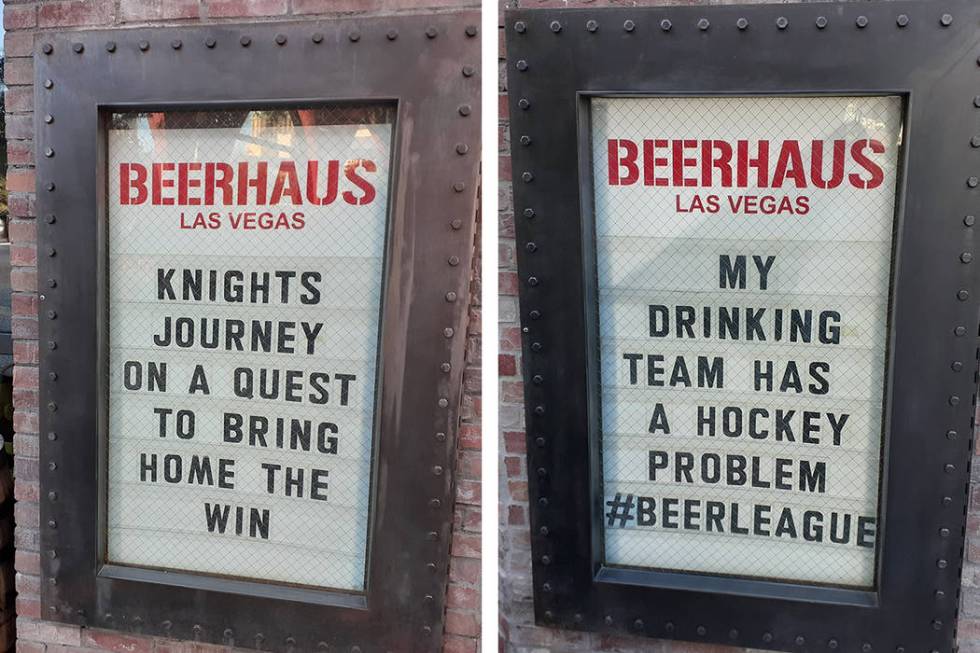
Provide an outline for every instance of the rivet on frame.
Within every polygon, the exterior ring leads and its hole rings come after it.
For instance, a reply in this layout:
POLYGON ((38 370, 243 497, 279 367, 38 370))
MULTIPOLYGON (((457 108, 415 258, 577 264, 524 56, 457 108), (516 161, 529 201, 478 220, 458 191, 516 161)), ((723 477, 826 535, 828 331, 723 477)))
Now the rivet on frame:
POLYGON ((633 32, 635 29, 635 22, 632 20, 626 20, 623 25, 624 31, 629 32, 633 32))
POLYGON ((52 193, 55 189, 55 184, 52 182, 50 182, 46 184, 46 190, 52 193))
POLYGON ((53 350, 52 351, 57 349, 57 345, 56 341, 52 340, 48 342, 48 346, 49 350, 53 350))
POLYGON ((50 412, 56 412, 57 410, 57 404, 54 402, 49 402, 47 406, 50 412))
POLYGON ((161 627, 166 631, 170 631, 172 628, 173 623, 169 620, 164 620, 166 621, 161 622, 161 627))
POLYGON ((589 20, 586 24, 586 28, 588 32, 593 33, 597 32, 599 26, 596 20, 589 20))
POLYGON ((946 433, 946 437, 947 439, 952 441, 957 439, 958 435, 957 431, 953 430, 948 430, 946 433))
POLYGON ((974 136, 973 138, 972 136, 970 143, 972 148, 980 148, 980 136, 974 136))
POLYGON ((827 644, 828 648, 832 650, 836 650, 838 648, 839 644, 837 640, 832 638, 832 639, 828 640, 827 644))
POLYGON ((940 19, 940 24, 944 27, 950 26, 953 22, 953 16, 947 13, 942 15, 940 19))
POLYGON ((902 14, 897 17, 897 24, 901 29, 909 25, 910 21, 909 16, 902 14))
POLYGON ((551 561, 551 557, 547 555, 543 555, 540 560, 542 564, 546 565, 550 565, 551 561))
POLYGON ((459 265, 460 260, 458 256, 450 256, 447 262, 448 262, 449 265, 454 267, 459 265))
POLYGON ((535 211, 531 208, 525 208, 523 211, 524 218, 531 219, 535 217, 535 211))
POLYGON ((966 227, 972 227, 975 223, 975 216, 973 215, 969 215, 965 216, 963 221, 966 227))
POLYGON ((967 264, 971 262, 973 257, 972 258, 972 254, 968 252, 965 252, 961 254, 960 259, 962 263, 967 264))
MULTIPOLYGON (((530 101, 526 98, 520 98, 518 102, 519 109, 526 110, 530 108, 530 101)), ((977 101, 980 102, 980 96, 978 96, 977 101)))
POLYGON ((700 18, 697 24, 699 30, 703 31, 707 31, 710 27, 710 21, 706 18, 700 18))
POLYGON ((705 626, 701 625, 698 625, 696 629, 696 633, 700 636, 704 637, 707 633, 707 630, 705 626))
POLYGON ((643 620, 641 619, 638 619, 634 620, 633 625, 634 629, 639 630, 643 630, 645 625, 643 620))
MULTIPOLYGON (((546 443, 545 439, 542 437, 537 437, 535 442, 538 447, 544 447, 546 443)), ((542 535, 547 535, 547 527, 542 527, 542 535)))
POLYGON ((539 529, 539 534, 544 537, 547 537, 549 534, 549 528, 546 526, 541 526, 539 529))
POLYGON ((538 248, 535 242, 529 242, 525 245, 525 249, 530 253, 534 253, 538 248))
POLYGON ((739 635, 739 631, 736 629, 732 628, 731 630, 730 628, 728 635, 730 639, 735 640, 737 639, 739 635))
POLYGON ((48 465, 49 470, 53 471, 57 470, 57 464, 55 461, 51 461, 48 465))
POLYGON ((532 142, 532 138, 528 135, 522 135, 519 140, 520 144, 524 146, 529 146, 532 142))
POLYGON ((526 32, 527 28, 525 21, 516 21, 514 25, 514 30, 518 33, 522 34, 526 32))
POLYGON ((959 396, 955 395, 951 395, 949 398, 948 402, 951 406, 955 406, 959 405, 960 401, 960 400, 959 396))
POLYGON ((437 476, 439 476, 443 474, 443 467, 437 465, 432 468, 432 473, 437 476))
POLYGON ((672 22, 668 19, 664 19, 660 22, 660 26, 663 31, 668 32, 672 29, 672 22))
POLYGON ((936 590, 934 594, 934 596, 937 600, 941 600, 945 598, 945 592, 942 590, 936 590))
POLYGON ((50 550, 48 553, 48 558, 53 559, 57 558, 57 552, 54 550, 50 550))
MULTIPOLYGON (((46 79, 43 83, 44 88, 49 90, 53 88, 54 82, 50 79, 46 79)), ((976 99, 978 107, 980 107, 980 95, 976 99)))
POLYGON ((179 39, 175 39, 171 41, 171 45, 172 49, 177 50, 181 49, 182 47, 182 41, 179 39))
POLYGON ((242 36, 240 39, 240 45, 243 47, 249 47, 251 43, 251 37, 247 36, 242 36))
POLYGON ((794 641, 797 646, 802 646, 804 645, 806 641, 804 636, 800 635, 797 635, 794 641))
POLYGON ((980 179, 976 176, 970 176, 967 181, 967 185, 971 188, 977 188, 980 183, 980 179))
POLYGON ((55 372, 48 372, 48 377, 50 381, 56 381, 58 378, 58 374, 55 372))
POLYGON ((532 351, 536 352, 540 352, 542 350, 543 346, 541 342, 536 341, 531 343, 531 347, 532 351))
POLYGON ((114 53, 117 49, 117 45, 114 41, 110 41, 106 43, 105 47, 106 51, 110 53, 114 53))
POLYGON ((548 582, 544 582, 542 585, 542 590, 545 592, 551 592, 552 590, 552 585, 548 582))
POLYGON ((966 333, 966 328, 963 326, 959 326, 954 329, 954 333, 957 337, 961 337, 965 335, 966 333))
POLYGON ((462 220, 456 219, 451 222, 450 225, 453 230, 460 230, 462 226, 462 220))
POLYGON ((459 106, 458 111, 461 116, 469 116, 472 110, 470 105, 466 104, 459 106))
POLYGON ((980 96, 975 96, 973 103, 975 107, 980 108, 980 96))
POLYGON ((389 41, 393 41, 397 39, 398 37, 398 30, 393 28, 386 33, 386 37, 389 41))
POLYGON ((312 35, 311 39, 313 43, 318 44, 322 43, 324 39, 324 35, 319 32, 317 32, 312 35))
POLYGON ((673 633, 675 629, 675 625, 671 622, 669 622, 669 621, 665 623, 664 628, 667 633, 673 633))
POLYGON ((471 38, 476 36, 478 33, 478 26, 471 24, 466 26, 464 32, 466 36, 471 38))
POLYGON ((547 475, 547 470, 543 467, 539 467, 536 471, 537 475, 542 478, 546 477, 547 475))
POLYGON ((608 626, 609 626, 613 625, 614 621, 611 615, 606 615, 604 618, 604 623, 608 626))
POLYGON ((549 26, 552 32, 556 34, 561 33, 562 27, 559 21, 552 21, 549 26))
POLYGON ((425 635, 431 635, 432 631, 432 627, 428 625, 424 625, 422 630, 425 635))
POLYGON ((457 298, 457 294, 455 292, 451 291, 446 293, 445 298, 447 302, 455 302, 457 298))
POLYGON ((864 29, 869 23, 869 19, 865 16, 861 15, 856 20, 856 26, 860 29, 864 29))
POLYGON ((963 367, 963 363, 960 361, 955 361, 951 364, 951 368, 954 372, 958 372, 962 371, 963 367))
POLYGON ((551 621, 554 619, 554 615, 552 611, 548 610, 546 610, 543 614, 545 620, 547 621, 551 621))
POLYGON ((462 73, 464 77, 472 77, 475 73, 475 68, 470 65, 465 65, 462 69, 462 73))
POLYGON ((767 643, 771 643, 773 640, 773 636, 770 632, 765 632, 762 637, 763 642, 767 643))
MULTIPOLYGON (((943 506, 947 506, 951 505, 952 501, 952 498, 948 496, 943 496, 941 502, 943 506)), ((945 563, 945 560, 941 562, 945 563)))
POLYGON ((441 507, 441 500, 437 498, 433 498, 429 500, 428 504, 430 508, 436 509, 440 507, 441 507))
POLYGON ((53 288, 57 287, 57 280, 52 278, 53 279, 48 279, 48 287, 53 288))
POLYGON ((544 405, 538 405, 533 408, 535 415, 541 416, 545 414, 546 412, 544 405))
POLYGON ((515 66, 518 71, 523 72, 527 70, 529 66, 526 60, 521 59, 516 62, 515 66))
POLYGON ((438 35, 438 30, 433 26, 428 26, 425 31, 425 34, 428 39, 435 39, 438 35))
POLYGON ((47 223, 50 224, 54 224, 56 221, 56 216, 53 214, 49 214, 46 219, 47 223))
POLYGON ((449 404, 449 402, 447 398, 440 398, 438 401, 438 406, 441 408, 447 408, 449 404))
POLYGON ((448 327, 443 330, 443 334, 445 338, 452 338, 454 334, 455 333, 453 328, 449 327, 448 327))
POLYGON ((150 45, 146 40, 138 42, 138 47, 140 51, 145 52, 149 49, 150 45))
POLYGON ((451 370, 451 364, 447 362, 445 362, 440 365, 440 370, 444 373, 449 373, 451 370))
POLYGON ((525 183, 529 183, 534 179, 533 175, 530 171, 526 171, 522 173, 521 178, 525 183))
POLYGON ((949 528, 948 528, 942 527, 944 528, 940 528, 939 533, 940 537, 944 538, 948 538, 950 536, 951 532, 949 528))
POLYGON ((435 435, 435 439, 440 442, 444 442, 446 439, 446 434, 443 432, 437 432, 435 435))
POLYGON ((788 27, 789 23, 787 18, 782 16, 777 18, 776 25, 779 30, 784 30, 788 27))
POLYGON ((44 117, 44 122, 47 124, 51 124, 55 121, 54 120, 53 116, 50 114, 46 114, 44 117))
POLYGON ((966 301, 969 297, 969 291, 965 290, 959 290, 957 293, 957 298, 961 301, 966 301))
POLYGON ((465 155, 469 149, 467 145, 462 143, 456 144, 455 150, 458 155, 465 155))
POLYGON ((539 285, 540 281, 537 277, 532 275, 528 277, 527 282, 529 286, 535 287, 539 285))
POLYGON ((821 30, 825 29, 828 25, 828 19, 824 16, 818 16, 815 22, 817 28, 821 30))
POLYGON ((213 49, 216 45, 216 39, 213 37, 207 37, 205 40, 205 46, 209 49, 213 49))
POLYGON ((536 385, 541 385, 543 382, 543 376, 539 374, 537 374, 532 377, 532 382, 536 385))
POLYGON ((276 44, 280 46, 284 46, 287 42, 287 38, 286 35, 280 33, 275 36, 275 40, 276 44))
POLYGON ((72 47, 73 51, 77 54, 80 54, 84 52, 84 45, 81 43, 74 43, 72 47))
POLYGON ((56 432, 49 432, 48 435, 48 440, 51 441, 56 441, 58 437, 56 432))
POLYGON ((948 463, 944 465, 944 472, 948 474, 953 474, 956 470, 956 469, 955 465, 948 463))
POLYGON ((863 642, 861 649, 863 653, 870 653, 872 649, 872 645, 870 643, 866 642, 864 644, 863 642))
POLYGON ((359 41, 361 37, 359 32, 355 30, 356 31, 351 31, 348 35, 349 40, 352 42, 357 42, 359 41))
POLYGON ((51 501, 56 501, 58 497, 57 492, 53 491, 48 492, 48 499, 51 501))
POLYGON ((232 629, 228 628, 226 628, 223 632, 223 636, 225 640, 232 640, 234 634, 232 629))
POLYGON ((49 158, 53 157, 55 153, 53 149, 49 147, 44 150, 44 153, 45 157, 49 158))
POLYGON ((749 26, 749 22, 747 18, 741 16, 736 22, 737 28, 742 31, 746 30, 749 26))
POLYGON ((46 55, 50 55, 53 51, 53 47, 51 43, 44 43, 42 46, 42 52, 46 55))

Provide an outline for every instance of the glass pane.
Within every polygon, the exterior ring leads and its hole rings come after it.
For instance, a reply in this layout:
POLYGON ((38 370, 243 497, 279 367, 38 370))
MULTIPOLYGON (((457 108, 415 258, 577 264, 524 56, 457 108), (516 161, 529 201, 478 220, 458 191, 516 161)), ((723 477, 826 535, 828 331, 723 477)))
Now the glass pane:
POLYGON ((592 124, 600 346, 605 560, 607 564, 864 588, 874 587, 882 439, 882 427, 897 170, 902 136, 901 97, 734 97, 730 98, 603 98, 592 101, 592 124))
POLYGON ((357 591, 364 590, 369 517, 379 331, 394 107, 382 105, 341 105, 285 110, 131 112, 112 114, 108 131, 108 281, 109 379, 107 560, 113 563, 357 591))

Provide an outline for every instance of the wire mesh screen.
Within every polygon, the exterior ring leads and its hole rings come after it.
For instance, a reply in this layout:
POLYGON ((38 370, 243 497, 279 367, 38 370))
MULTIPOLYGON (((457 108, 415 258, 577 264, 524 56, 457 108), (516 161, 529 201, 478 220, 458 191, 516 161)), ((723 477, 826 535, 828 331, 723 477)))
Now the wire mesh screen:
POLYGON ((369 518, 379 332, 394 106, 348 104, 300 109, 140 112, 112 113, 108 127, 108 461, 106 558, 113 563, 357 591, 364 589, 369 518))
POLYGON ((901 97, 596 98, 591 105, 600 353, 605 563, 609 564, 865 588, 875 585, 883 411, 896 189, 903 114, 901 97))

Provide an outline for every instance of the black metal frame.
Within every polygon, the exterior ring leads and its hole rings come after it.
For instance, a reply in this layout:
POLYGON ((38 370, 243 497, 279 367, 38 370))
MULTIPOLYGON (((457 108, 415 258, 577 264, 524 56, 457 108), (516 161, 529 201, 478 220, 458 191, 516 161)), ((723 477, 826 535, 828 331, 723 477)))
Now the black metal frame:
POLYGON ((40 311, 41 490, 42 618, 82 625, 274 651, 354 650, 375 651, 431 651, 440 650, 454 500, 454 453, 459 411, 479 169, 480 133, 479 14, 473 10, 435 14, 318 21, 81 32, 40 35, 35 59, 40 311), (300 106, 349 101, 396 103, 379 362, 374 476, 366 591, 358 594, 105 564, 101 546, 102 512, 105 375, 105 114, 112 109, 154 109, 300 106))
POLYGON ((974 214, 980 191, 980 5, 969 0, 898 0, 883 2, 511 11, 506 14, 508 84, 522 320, 535 608, 536 620, 543 625, 784 650, 951 651, 954 647, 976 401, 978 314, 974 214), (605 567, 602 558, 602 512, 600 489, 595 268, 588 98, 594 96, 886 95, 906 97, 903 162, 896 213, 896 236, 879 536, 878 582, 874 591, 864 591, 705 575, 605 567))

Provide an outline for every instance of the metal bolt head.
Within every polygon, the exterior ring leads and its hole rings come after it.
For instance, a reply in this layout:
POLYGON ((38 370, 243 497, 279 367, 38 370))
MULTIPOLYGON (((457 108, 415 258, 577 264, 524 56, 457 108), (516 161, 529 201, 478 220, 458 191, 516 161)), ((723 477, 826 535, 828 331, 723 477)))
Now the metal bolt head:
POLYGON ((324 35, 320 32, 316 32, 312 35, 311 39, 313 43, 318 44, 322 43, 324 39, 324 35))
POLYGON ((527 282, 529 286, 535 287, 539 285, 540 281, 537 277, 532 275, 528 277, 527 282))
POLYGON ((643 620, 641 619, 636 619, 633 623, 633 627, 637 630, 643 630, 645 625, 643 620))
POLYGON ((357 31, 351 31, 348 35, 349 40, 352 42, 356 42, 360 40, 360 33, 357 31))
POLYGON ((966 226, 973 226, 975 222, 975 216, 971 215, 966 215, 968 216, 965 216, 963 221, 966 226))
MULTIPOLYGON (((527 110, 530 106, 530 101, 526 98, 520 98, 518 102, 518 106, 523 110, 527 110)), ((978 102, 980 102, 980 96, 978 96, 978 102)))
POLYGON ((706 18, 700 18, 697 24, 699 30, 703 31, 707 31, 710 26, 710 21, 706 18))
POLYGON ((53 116, 50 114, 46 114, 44 117, 44 122, 47 124, 51 124, 55 121, 54 120, 53 116))
POLYGON ((54 151, 52 148, 48 147, 44 149, 44 156, 48 158, 50 158, 54 156, 54 151))
POLYGON ((980 148, 980 136, 974 136, 973 138, 972 136, 970 143, 972 148, 980 148))
POLYGON ((589 20, 586 24, 586 29, 591 33, 595 33, 598 29, 598 25, 597 21, 593 20, 589 20))
MULTIPOLYGON (((54 84, 51 79, 45 79, 43 83, 44 88, 49 90, 53 88, 54 84)), ((977 106, 980 107, 980 96, 978 96, 976 100, 977 102, 977 106)))
POLYGON ((468 151, 468 146, 462 143, 458 143, 455 148, 456 153, 460 155, 465 155, 468 151))
POLYGON ((514 30, 518 33, 522 34, 526 32, 527 28, 525 21, 516 21, 514 25, 514 30))
POLYGON ((827 645, 829 649, 835 650, 838 648, 839 644, 837 640, 835 639, 829 639, 827 645))
POLYGON ((54 279, 48 279, 47 283, 50 288, 54 288, 57 287, 57 281, 54 279))
POLYGON ((138 47, 140 51, 145 52, 150 48, 149 44, 147 41, 143 40, 138 43, 138 47))
POLYGON ((966 333, 966 328, 963 326, 959 326, 954 329, 954 333, 957 337, 961 337, 965 335, 966 333))
POLYGON ((545 565, 550 565, 551 561, 551 557, 547 555, 543 555, 541 558, 541 563, 545 565))
POLYGON ((452 338, 455 332, 453 328, 448 327, 443 330, 443 334, 445 338, 452 338))
POLYGON ((534 375, 532 378, 532 382, 536 385, 541 385, 543 382, 543 376, 539 374, 538 375, 534 375))
POLYGON ((970 188, 976 188, 980 183, 980 179, 976 176, 972 176, 968 178, 967 183, 970 188))
POLYGON ((696 633, 700 636, 704 636, 707 634, 707 630, 705 626, 701 625, 699 625, 696 629, 696 633))
POLYGON ((175 39, 171 41, 171 46, 174 50, 178 50, 181 49, 182 45, 182 41, 179 39, 175 39))
POLYGON ((438 401, 438 406, 441 408, 447 408, 449 404, 449 403, 448 399, 444 398, 440 398, 438 401))
POLYGON ((973 257, 972 258, 972 254, 968 252, 965 252, 961 254, 960 259, 962 263, 966 264, 971 262, 973 257))
POLYGON ((462 67, 462 73, 464 77, 472 77, 475 73, 475 69, 472 65, 467 65, 462 67))
POLYGON ((549 26, 552 32, 556 34, 561 32, 562 28, 560 22, 556 21, 552 21, 549 26))
POLYGON ((543 346, 540 342, 533 342, 532 341, 531 346, 532 351, 539 352, 541 351, 543 346))
POLYGON ((451 370, 451 364, 447 362, 445 362, 440 365, 440 370, 444 373, 449 373, 451 370))
POLYGON ((940 24, 944 27, 950 26, 953 22, 953 15, 946 13, 941 16, 940 20, 940 24))
POLYGON ((450 225, 453 230, 460 230, 462 226, 462 220, 456 219, 451 222, 450 225))
POLYGON ((633 32, 635 29, 635 22, 632 20, 626 20, 623 25, 623 29, 627 32, 633 32))
POLYGON ((823 16, 819 16, 815 22, 817 28, 823 30, 828 26, 828 19, 823 16))
POLYGON ((940 537, 945 538, 949 537, 950 533, 950 529, 944 527, 939 530, 939 533, 940 537))
POLYGON ((740 17, 736 22, 736 25, 738 29, 743 31, 747 29, 749 25, 748 19, 744 17, 740 17))
POLYGON ((529 183, 534 179, 533 175, 530 171, 526 171, 522 173, 521 178, 525 183, 529 183))
POLYGON ((861 15, 856 20, 856 26, 861 29, 865 28, 869 22, 868 17, 861 15))
POLYGON ((459 265, 460 261, 459 257, 454 255, 449 257, 448 262, 449 265, 454 267, 459 265))
POLYGON ((475 37, 478 33, 478 27, 472 24, 468 24, 465 28, 464 32, 467 37, 475 37))
POLYGON ((398 31, 396 29, 392 28, 386 33, 386 37, 389 41, 393 41, 397 39, 398 35, 398 31))
POLYGON ((50 381, 56 381, 59 375, 55 372, 48 372, 48 377, 50 381))
POLYGON ((531 208, 525 208, 523 211, 523 216, 528 219, 534 218, 535 216, 535 211, 531 208))
POLYGON ((975 107, 980 108, 980 96, 975 96, 973 103, 975 107))
MULTIPOLYGON (((539 447, 544 447, 546 443, 545 439, 542 437, 537 437, 535 440, 535 444, 539 447)), ((547 527, 541 527, 541 535, 547 535, 547 527)))
POLYGON ((944 496, 941 501, 941 502, 943 506, 947 506, 951 505, 952 501, 952 498, 948 496, 944 496))
POLYGON ((805 637, 801 635, 796 636, 796 637, 794 641, 797 646, 803 646, 805 643, 805 637))
POLYGON ((42 46, 42 52, 47 55, 50 55, 53 51, 53 45, 50 43, 44 43, 42 46))
POLYGON ((951 395, 953 396, 950 396, 948 401, 951 406, 958 406, 960 402, 960 398, 956 395, 951 395))
POLYGON ((530 145, 532 141, 531 137, 528 135, 522 135, 519 140, 521 144, 521 145, 526 146, 530 145))
POLYGON ((465 104, 459 106, 458 111, 461 116, 469 116, 471 113, 471 105, 465 104))
POLYGON ((426 28, 425 33, 426 37, 430 39, 435 39, 438 34, 438 30, 434 26, 430 26, 426 28))
POLYGON ((958 300, 962 301, 966 301, 969 297, 969 291, 965 290, 960 290, 957 292, 957 296, 958 300))
POLYGON ((789 23, 788 19, 782 16, 777 18, 776 23, 778 30, 784 30, 788 27, 789 23))
POLYGON ((437 465, 432 468, 432 472, 433 474, 438 476, 443 474, 443 467, 437 465))
POLYGON ((213 49, 216 45, 216 39, 212 37, 207 37, 205 40, 205 46, 209 49, 213 49))
POLYGON ((944 569, 948 566, 948 562, 944 559, 941 559, 937 560, 937 567, 940 569, 944 569))
POLYGON ((56 441, 58 436, 56 432, 49 432, 48 435, 48 440, 51 441, 56 441))
POLYGON ((660 21, 660 26, 663 31, 668 32, 672 29, 672 22, 668 19, 664 19, 660 21))
POLYGON ((46 190, 50 192, 54 191, 55 189, 55 184, 52 182, 50 182, 46 184, 46 190))
POLYGON ((437 432, 435 435, 435 439, 440 442, 444 442, 446 439, 446 434, 443 432, 437 432))
POLYGON ((948 474, 955 473, 956 469, 955 465, 951 464, 948 464, 944 465, 944 472, 948 474))
POLYGON ((528 69, 528 64, 525 59, 521 59, 516 62, 516 70, 523 72, 528 69))
POLYGON ((910 22, 909 18, 906 14, 902 14, 897 17, 897 25, 901 28, 906 27, 910 22))
POLYGON ((455 302, 457 298, 457 294, 455 292, 451 291, 446 293, 445 298, 447 302, 455 302))
POLYGON ((455 182, 452 187, 455 193, 460 193, 464 191, 466 187, 464 182, 455 182))
POLYGON ((767 643, 771 643, 773 640, 773 636, 770 632, 765 632, 762 637, 763 642, 767 643))
POLYGON ((250 46, 251 42, 251 38, 248 36, 242 36, 240 39, 240 43, 242 47, 246 47, 250 46))
POLYGON ((277 45, 282 46, 286 44, 287 42, 287 37, 283 34, 280 33, 275 36, 275 41, 277 45))
POLYGON ((604 622, 607 626, 611 626, 614 622, 614 621, 611 615, 606 615, 604 618, 604 622))
POLYGON ((729 638, 733 640, 737 639, 739 635, 739 631, 738 630, 733 628, 734 629, 730 629, 728 634, 729 638))
POLYGON ((963 367, 963 363, 960 361, 955 361, 951 364, 951 368, 954 372, 958 372, 962 371, 963 367))
POLYGON ((51 490, 48 494, 48 499, 52 501, 53 501, 57 500, 58 496, 57 492, 51 490))
POLYGON ((946 437, 947 439, 952 441, 957 439, 958 435, 957 431, 953 430, 948 430, 946 433, 946 437))
MULTIPOLYGON (((539 416, 544 415, 546 411, 544 405, 538 405, 534 407, 534 413, 539 416)), ((547 504, 546 499, 545 502, 541 504, 543 505, 547 504)), ((538 503, 541 503, 540 499, 538 503)))
POLYGON ((538 249, 537 245, 533 242, 528 242, 525 246, 525 247, 528 252, 533 253, 538 249))
POLYGON ((117 45, 114 41, 110 41, 106 43, 105 47, 106 51, 110 53, 114 53, 117 49, 117 45))
POLYGON ((72 47, 73 51, 78 54, 81 54, 84 50, 84 45, 81 43, 74 43, 72 47))
POLYGON ((863 653, 868 653, 872 650, 872 646, 870 643, 866 642, 864 644, 863 642, 861 649, 863 653))

